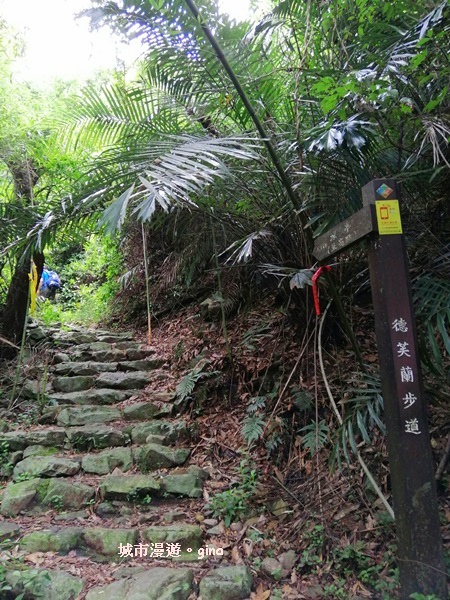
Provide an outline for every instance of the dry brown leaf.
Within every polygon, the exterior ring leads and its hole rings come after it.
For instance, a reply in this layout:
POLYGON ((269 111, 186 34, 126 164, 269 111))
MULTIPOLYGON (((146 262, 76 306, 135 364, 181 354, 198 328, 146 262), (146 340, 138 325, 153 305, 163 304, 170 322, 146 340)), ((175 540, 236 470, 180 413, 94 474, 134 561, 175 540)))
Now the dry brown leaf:
POLYGON ((256 591, 251 594, 251 600, 266 600, 270 597, 271 593, 271 591, 266 589, 265 591, 262 583, 260 583, 256 591))
POLYGON ((244 552, 248 559, 248 557, 250 557, 253 551, 253 547, 254 547, 252 540, 248 539, 250 538, 245 538, 243 541, 243 548, 244 552))
POLYGON ((239 552, 239 549, 235 545, 232 549, 231 553, 231 557, 232 561, 236 564, 243 564, 243 560, 239 552))
POLYGON ((27 560, 37 565, 42 563, 43 562, 45 558, 43 553, 41 552, 34 552, 36 553, 31 553, 24 556, 25 560, 27 560))

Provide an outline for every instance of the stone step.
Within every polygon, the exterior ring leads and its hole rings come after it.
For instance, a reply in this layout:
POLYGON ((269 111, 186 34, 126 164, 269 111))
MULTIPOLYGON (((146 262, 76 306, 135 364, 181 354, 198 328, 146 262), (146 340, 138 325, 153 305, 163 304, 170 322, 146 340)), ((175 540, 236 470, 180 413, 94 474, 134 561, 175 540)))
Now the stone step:
POLYGON ((28 552, 55 552, 63 555, 73 550, 79 550, 84 553, 115 558, 137 557, 142 558, 165 558, 169 560, 199 560, 198 550, 202 546, 203 538, 201 526, 182 523, 168 525, 145 527, 139 529, 96 527, 52 527, 48 529, 36 530, 25 534, 19 541, 19 548, 28 552))
POLYGON ((121 408, 105 405, 91 404, 93 405, 72 406, 65 404, 50 407, 41 415, 40 422, 43 424, 51 424, 55 423, 64 427, 97 423, 104 423, 116 421, 123 419, 127 421, 138 421, 154 419, 170 416, 173 410, 172 405, 167 403, 167 398, 173 396, 166 394, 155 394, 155 399, 163 397, 163 401, 159 400, 134 403, 121 408))
POLYGON ((81 391, 65 393, 60 393, 52 392, 48 393, 48 399, 51 403, 61 405, 77 405, 81 406, 86 405, 113 405, 124 401, 137 393, 137 390, 121 390, 105 388, 100 389, 95 388, 92 389, 81 391))
POLYGON ((17 451, 12 476, 14 481, 22 481, 25 477, 29 479, 33 477, 70 477, 81 471, 89 474, 104 475, 111 473, 116 469, 125 472, 129 470, 134 466, 138 467, 142 473, 146 473, 164 468, 172 468, 185 464, 190 455, 190 450, 185 448, 178 448, 174 449, 155 441, 136 447, 127 447, 119 446, 105 449, 98 452, 91 452, 87 454, 67 457, 55 448, 47 448, 43 446, 31 446, 23 452, 17 451))
POLYGON ((98 331, 86 330, 81 330, 77 331, 58 331, 48 334, 56 345, 76 345, 96 343, 108 343, 108 344, 132 341, 134 337, 132 333, 128 332, 122 333, 115 333, 107 332, 99 333, 98 331))
POLYGON ((154 349, 143 346, 139 347, 128 347, 120 348, 116 346, 111 346, 107 348, 91 350, 91 349, 82 350, 78 349, 73 352, 69 355, 72 361, 79 361, 83 362, 87 361, 102 362, 113 362, 141 360, 154 356, 154 349))
MULTIPOLYGON (((106 586, 92 588, 86 596, 86 600, 103 600, 107 598, 111 600, 187 600, 193 591, 193 572, 188 569, 173 569, 162 567, 155 567, 127 578, 121 579, 106 586)), ((202 600, 244 600, 250 596, 252 581, 251 571, 246 566, 228 566, 210 570, 202 579, 200 583, 200 592, 202 600)))
POLYGON ((120 362, 96 362, 92 361, 80 362, 62 362, 56 365, 53 371, 55 375, 71 377, 76 376, 94 376, 106 372, 114 372, 119 371, 123 372, 130 371, 150 371, 161 366, 164 362, 160 359, 154 358, 120 362))
POLYGON ((25 449, 29 447, 39 446, 53 450, 57 448, 78 448, 101 449, 109 447, 122 446, 131 444, 158 443, 165 445, 183 441, 189 441, 193 433, 183 420, 177 421, 169 421, 161 419, 134 425, 130 423, 123 429, 95 423, 64 428, 60 427, 48 427, 32 430, 13 430, 8 432, 0 433, 0 444, 6 442, 10 452, 25 451, 28 457, 32 454, 25 449))
MULTIPOLYGON (((6 517, 14 517, 20 514, 39 514, 50 509, 63 510, 78 510, 93 503, 97 488, 74 479, 34 477, 25 481, 9 483, 3 491, 0 509, 0 514, 6 517)), ((195 466, 191 466, 187 468, 176 469, 170 474, 156 474, 106 475, 100 485, 100 495, 103 500, 118 500, 122 502, 140 503, 139 502, 151 503, 153 499, 174 497, 195 498, 201 497, 203 481, 208 477, 208 473, 195 466)))
POLYGON ((90 388, 129 390, 137 390, 142 389, 150 383, 151 379, 150 374, 145 371, 136 371, 131 373, 125 372, 112 372, 100 373, 97 377, 89 376, 55 377, 52 382, 52 387, 56 392, 71 393, 89 390, 90 388))
MULTIPOLYGON (((86 593, 84 580, 61 570, 52 570, 31 568, 5 570, 5 583, 11 587, 11 597, 16 597, 26 591, 26 598, 46 598, 46 600, 71 600, 82 597, 88 600, 187 600, 196 596, 193 571, 185 567, 174 568, 164 567, 147 568, 147 564, 132 568, 122 567, 113 574, 116 581, 103 586, 97 586, 90 589, 86 593)), ((250 597, 252 581, 251 571, 245 566, 225 566, 211 569, 201 578, 199 591, 203 600, 243 600, 250 597)))

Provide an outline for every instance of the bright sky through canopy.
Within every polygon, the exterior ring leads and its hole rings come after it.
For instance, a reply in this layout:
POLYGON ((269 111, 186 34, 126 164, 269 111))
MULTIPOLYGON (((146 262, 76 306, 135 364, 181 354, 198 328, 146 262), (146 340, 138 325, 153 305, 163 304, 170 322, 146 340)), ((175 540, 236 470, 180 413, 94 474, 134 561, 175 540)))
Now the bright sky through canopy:
MULTIPOLYGON (((129 65, 139 54, 139 48, 137 43, 131 45, 121 44, 118 39, 114 39, 110 31, 105 28, 99 31, 89 32, 88 18, 76 19, 75 15, 85 8, 93 6, 88 0, 0 0, 0 15, 23 36, 26 45, 25 56, 16 63, 16 73, 20 79, 44 85, 56 77, 64 79, 86 79, 102 68, 115 68, 118 59, 129 65)), ((220 0, 221 9, 234 18, 243 19, 249 14, 249 0, 220 0)))

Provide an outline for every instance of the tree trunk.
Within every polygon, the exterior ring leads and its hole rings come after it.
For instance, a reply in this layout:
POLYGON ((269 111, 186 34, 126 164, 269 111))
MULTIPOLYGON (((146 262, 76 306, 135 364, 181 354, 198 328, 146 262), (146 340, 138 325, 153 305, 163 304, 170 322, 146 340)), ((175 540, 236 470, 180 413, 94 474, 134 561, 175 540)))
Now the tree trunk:
MULTIPOLYGON (((31 262, 30 258, 17 260, 14 273, 8 290, 2 317, 2 336, 17 346, 20 346, 24 329, 28 307, 29 289, 29 277, 31 262)), ((20 160, 7 160, 6 163, 13 177, 16 201, 23 204, 27 202, 33 204, 33 189, 39 178, 30 159, 20 160)), ((11 359, 16 355, 17 349, 0 341, 0 358, 11 359)), ((44 254, 35 252, 33 258, 38 270, 38 282, 42 273, 44 262, 44 254)))

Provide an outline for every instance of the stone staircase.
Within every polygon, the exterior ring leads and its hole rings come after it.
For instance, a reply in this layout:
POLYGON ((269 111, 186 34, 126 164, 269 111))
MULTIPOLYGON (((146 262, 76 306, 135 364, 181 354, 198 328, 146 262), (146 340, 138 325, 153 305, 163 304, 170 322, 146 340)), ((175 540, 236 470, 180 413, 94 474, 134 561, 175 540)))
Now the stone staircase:
MULTIPOLYGON (((0 598, 14 598, 26 591, 26 597, 65 600, 186 600, 200 597, 204 600, 238 600, 250 597, 251 573, 245 566, 223 566, 224 554, 205 533, 205 525, 214 526, 216 521, 192 518, 192 507, 201 511, 202 487, 210 473, 189 462, 196 431, 173 413, 173 391, 151 391, 152 387, 173 386, 170 373, 154 349, 133 341, 131 334, 79 330, 61 333, 55 330, 51 335, 52 359, 46 393, 49 403, 36 425, 25 428, 13 425, 0 435, 0 448, 7 459, 2 468, 9 480, 0 492, 0 541, 4 550, 0 563, 0 598), (34 570, 32 575, 18 568, 13 547, 21 555, 39 555, 43 560, 57 556, 59 565, 65 556, 87 560, 91 572, 97 568, 100 574, 107 564, 114 564, 114 582, 96 586, 66 569, 34 570), (206 565, 214 567, 205 574, 206 565)), ((42 344, 42 335, 31 331, 30 340, 42 344)))

